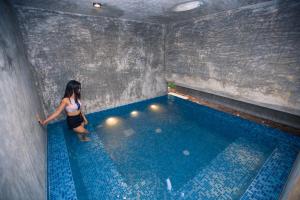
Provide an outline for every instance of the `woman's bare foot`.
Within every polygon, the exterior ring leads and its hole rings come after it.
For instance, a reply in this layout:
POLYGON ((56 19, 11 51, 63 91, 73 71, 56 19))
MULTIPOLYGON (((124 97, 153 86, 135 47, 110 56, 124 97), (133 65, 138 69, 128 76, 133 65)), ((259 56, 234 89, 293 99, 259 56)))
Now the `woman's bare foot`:
POLYGON ((90 140, 90 138, 86 136, 81 134, 77 134, 80 141, 85 142, 91 141, 90 140))
POLYGON ((84 135, 81 140, 82 141, 87 142, 91 140, 90 138, 84 135))

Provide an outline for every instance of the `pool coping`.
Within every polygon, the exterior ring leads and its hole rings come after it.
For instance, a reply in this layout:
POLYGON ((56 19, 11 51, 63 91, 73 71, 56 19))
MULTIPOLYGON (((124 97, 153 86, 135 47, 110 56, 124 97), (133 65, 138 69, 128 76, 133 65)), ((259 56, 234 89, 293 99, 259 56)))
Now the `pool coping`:
POLYGON ((212 102, 209 101, 202 98, 193 96, 179 91, 173 88, 173 89, 168 88, 168 93, 169 95, 173 95, 172 93, 176 94, 178 98, 180 98, 179 96, 185 97, 187 101, 191 101, 198 104, 203 105, 216 110, 228 113, 247 120, 255 122, 262 125, 271 127, 275 129, 278 129, 286 133, 300 137, 300 129, 281 123, 268 119, 251 114, 245 112, 240 110, 228 107, 228 106, 212 102))

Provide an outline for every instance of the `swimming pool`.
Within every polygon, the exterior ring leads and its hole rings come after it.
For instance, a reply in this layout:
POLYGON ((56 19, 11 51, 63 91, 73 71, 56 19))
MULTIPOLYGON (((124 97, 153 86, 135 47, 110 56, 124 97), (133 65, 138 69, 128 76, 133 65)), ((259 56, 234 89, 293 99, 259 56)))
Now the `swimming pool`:
POLYGON ((245 120, 192 102, 168 95, 95 113, 88 115, 91 142, 80 142, 75 134, 67 129, 64 121, 49 125, 48 130, 48 199, 54 199, 277 199, 284 185, 290 170, 299 150, 300 142, 299 138, 285 134, 280 131, 245 120))

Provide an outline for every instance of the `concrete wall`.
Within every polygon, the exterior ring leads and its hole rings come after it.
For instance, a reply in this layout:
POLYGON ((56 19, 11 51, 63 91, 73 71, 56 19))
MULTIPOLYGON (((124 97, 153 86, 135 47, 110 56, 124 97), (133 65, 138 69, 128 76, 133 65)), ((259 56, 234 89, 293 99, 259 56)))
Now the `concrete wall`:
POLYGON ((283 1, 279 0, 254 5, 233 10, 210 15, 192 20, 173 23, 168 26, 166 37, 166 76, 167 80, 175 82, 183 86, 239 100, 298 115, 300 115, 300 11, 300 3, 296 1, 283 1))
POLYGON ((300 153, 299 153, 295 162, 292 170, 290 174, 287 182, 284 189, 283 190, 281 195, 280 200, 299 200, 300 194, 300 153))
POLYGON ((1 107, 0 116, 0 131, 1 135, 0 144, 0 199, 7 200, 22 199, 26 200, 43 199, 46 197, 45 177, 46 171, 46 156, 45 152, 46 148, 46 134, 38 124, 35 118, 36 113, 43 113, 41 105, 38 98, 29 64, 25 56, 22 40, 11 8, 5 0, 0 0, 0 103, 1 107))
POLYGON ((43 104, 46 113, 52 112, 59 103, 64 91, 66 83, 71 79, 76 79, 82 83, 82 88, 83 100, 86 106, 87 112, 91 112, 110 107, 162 95, 166 93, 166 86, 163 73, 164 69, 164 56, 163 51, 164 45, 164 30, 162 25, 145 23, 108 18, 43 10, 43 9, 23 7, 17 7, 18 11, 18 18, 20 22, 29 60, 33 66, 37 75, 40 88, 39 89, 43 97, 43 104))

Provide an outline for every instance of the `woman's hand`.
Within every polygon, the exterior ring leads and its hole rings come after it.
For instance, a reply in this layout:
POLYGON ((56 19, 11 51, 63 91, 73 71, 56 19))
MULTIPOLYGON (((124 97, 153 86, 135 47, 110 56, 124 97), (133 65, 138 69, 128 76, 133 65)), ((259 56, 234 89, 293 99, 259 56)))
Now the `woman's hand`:
POLYGON ((82 118, 83 116, 84 124, 85 125, 89 124, 88 123, 88 120, 86 118, 83 112, 81 112, 82 118))
POLYGON ((82 114, 84 121, 84 125, 87 125, 88 124, 88 120, 86 118, 84 114, 82 114))
POLYGON ((40 118, 38 114, 36 116, 39 123, 44 126, 50 122, 51 121, 58 117, 60 114, 64 109, 67 104, 67 100, 68 102, 67 98, 64 98, 61 102, 60 104, 55 111, 56 112, 53 112, 50 116, 49 115, 47 119, 43 120, 40 118))
POLYGON ((42 120, 38 122, 43 126, 45 126, 47 124, 45 120, 42 120))
POLYGON ((36 117, 39 123, 43 126, 47 125, 46 124, 46 120, 42 120, 37 113, 36 117))

